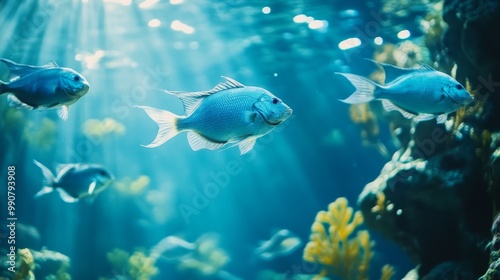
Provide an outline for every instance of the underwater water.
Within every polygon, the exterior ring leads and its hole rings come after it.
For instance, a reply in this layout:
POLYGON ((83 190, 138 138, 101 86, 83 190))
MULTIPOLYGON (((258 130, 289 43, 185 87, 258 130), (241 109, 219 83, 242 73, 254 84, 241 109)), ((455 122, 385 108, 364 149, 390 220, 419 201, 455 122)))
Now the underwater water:
MULTIPOLYGON (((422 22, 428 14, 436 11, 435 1, 393 1, 389 0, 355 1, 135 0, 1 0, 0 5, 0 57, 22 64, 42 66, 52 61, 60 66, 73 69, 85 77, 90 85, 89 92, 69 107, 67 120, 60 119, 56 110, 29 110, 10 107, 6 95, 0 95, 0 178, 1 182, 0 239, 3 261, 0 277, 11 279, 23 270, 21 249, 30 248, 36 265, 30 269, 37 279, 308 279, 321 272, 321 264, 305 261, 304 252, 316 215, 339 197, 345 197, 354 211, 359 210, 358 199, 366 184, 373 181, 400 146, 379 107, 371 111, 339 102, 355 90, 337 71, 368 75, 376 68, 367 58, 385 61, 381 56, 394 56, 401 67, 429 59, 422 22), (265 88, 293 109, 293 114, 269 133, 259 138, 252 150, 241 156, 238 148, 193 151, 183 132, 157 147, 147 148, 158 132, 158 125, 139 106, 149 106, 183 116, 185 112, 181 100, 160 90, 197 92, 209 90, 229 76, 244 85, 265 88), (44 185, 44 176, 34 159, 55 173, 58 164, 99 164, 113 176, 113 182, 92 199, 81 199, 74 203, 66 203, 57 191, 34 197, 44 185), (290 231, 289 239, 269 249, 273 257, 267 259, 256 249, 282 229, 290 231), (177 237, 170 245, 181 252, 164 252, 172 256, 155 257, 153 248, 169 235, 177 237), (15 252, 15 272, 8 269, 11 251, 15 252), (7 182, 13 180, 16 188, 8 192, 7 182), (13 237, 9 227, 13 222, 17 226, 13 237)), ((369 230, 372 244, 368 279, 379 279, 382 266, 389 264, 396 270, 393 279, 401 279, 418 264, 401 247, 361 223, 360 230, 369 230)), ((0 62, 0 80, 8 82, 9 68, 0 62)), ((352 279, 326 275, 330 279, 352 279)))

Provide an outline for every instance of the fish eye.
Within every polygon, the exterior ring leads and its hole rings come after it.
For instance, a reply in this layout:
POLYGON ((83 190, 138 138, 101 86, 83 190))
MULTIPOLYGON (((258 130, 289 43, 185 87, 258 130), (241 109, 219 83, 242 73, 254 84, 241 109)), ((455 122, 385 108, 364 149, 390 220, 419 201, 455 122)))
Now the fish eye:
POLYGON ((276 104, 280 101, 276 98, 273 98, 272 101, 273 104, 276 104))
POLYGON ((459 84, 457 86, 456 84, 456 89, 461 90, 463 89, 463 86, 459 84))
POLYGON ((79 80, 80 82, 80 77, 75 75, 73 78, 73 80, 78 82, 79 80))

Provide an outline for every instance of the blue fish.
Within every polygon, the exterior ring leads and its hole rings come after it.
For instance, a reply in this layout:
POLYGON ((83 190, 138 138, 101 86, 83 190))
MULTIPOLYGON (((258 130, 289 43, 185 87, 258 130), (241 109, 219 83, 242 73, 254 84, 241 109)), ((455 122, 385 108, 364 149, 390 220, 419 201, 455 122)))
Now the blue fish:
POLYGON ((375 62, 371 60, 379 65, 384 69, 386 76, 385 85, 380 85, 368 79, 354 74, 342 73, 336 73, 347 78, 356 89, 352 95, 345 99, 340 101, 351 104, 365 103, 377 99, 381 99, 384 109, 387 111, 397 110, 405 117, 418 122, 432 119, 436 117, 437 123, 442 123, 447 119, 447 115, 472 102, 473 98, 463 85, 462 85, 450 76, 438 71, 427 65, 422 64, 419 68, 401 68, 388 64, 375 62))
POLYGON ((9 69, 9 82, 4 82, 0 81, 0 94, 9 93, 8 99, 11 106, 19 108, 32 109, 58 108, 58 116, 64 120, 68 118, 68 106, 74 103, 88 92, 89 88, 89 84, 83 76, 72 69, 68 68, 60 67, 53 62, 42 66, 35 66, 20 64, 14 62, 6 59, 0 59, 9 69))
POLYGON ((64 164, 59 166, 56 176, 45 166, 34 159, 34 162, 42 171, 44 178, 44 187, 34 196, 36 198, 56 190, 59 192, 61 198, 64 202, 71 203, 76 202, 81 199, 86 199, 91 201, 97 195, 101 192, 112 182, 113 178, 111 174, 100 165, 92 164, 64 164))
POLYGON ((292 113, 292 109, 267 90, 258 87, 246 86, 230 78, 224 77, 226 81, 219 84, 209 91, 194 92, 164 91, 181 99, 187 116, 178 116, 170 112, 144 106, 135 106, 142 109, 159 125, 159 130, 155 140, 145 147, 156 147, 164 143, 182 131, 188 131, 187 136, 189 144, 194 151, 202 149, 216 150, 226 147, 238 146, 242 155, 253 149, 256 139, 270 132, 288 118, 292 113))

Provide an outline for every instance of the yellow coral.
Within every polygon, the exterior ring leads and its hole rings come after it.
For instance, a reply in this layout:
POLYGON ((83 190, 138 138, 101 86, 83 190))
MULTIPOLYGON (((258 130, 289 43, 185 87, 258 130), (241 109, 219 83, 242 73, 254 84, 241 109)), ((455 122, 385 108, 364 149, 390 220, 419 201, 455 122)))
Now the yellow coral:
MULTIPOLYGON (((363 222, 363 217, 360 211, 356 211, 353 216, 353 209, 348 206, 347 198, 341 197, 328 205, 328 211, 319 211, 311 229, 310 241, 305 246, 303 258, 307 261, 321 264, 321 272, 312 279, 320 279, 325 276, 336 276, 341 279, 350 280, 364 280, 368 279, 369 264, 373 256, 372 247, 374 243, 370 239, 369 231, 363 230, 359 230, 355 237, 351 237, 357 229, 363 222)), ((382 269, 383 273, 387 278, 381 278, 384 280, 390 279, 389 267, 382 269)))
POLYGON ((141 193, 150 183, 150 179, 149 176, 144 175, 140 175, 136 180, 132 180, 131 178, 127 177, 122 180, 118 182, 115 182, 114 186, 121 192, 125 194, 129 194, 134 195, 141 193))
POLYGON ((346 198, 338 198, 335 202, 331 203, 328 208, 328 212, 320 211, 317 215, 312 227, 312 233, 310 237, 310 242, 305 246, 303 258, 307 261, 319 263, 323 265, 320 276, 326 276, 335 275, 345 279, 367 279, 367 273, 370 260, 372 256, 371 249, 372 244, 368 231, 359 231, 356 237, 349 239, 351 235, 358 226, 363 223, 363 217, 359 211, 353 214, 353 209, 348 206, 348 202, 346 198))
POLYGON ((101 121, 97 119, 90 119, 85 122, 83 126, 83 132, 87 137, 92 138, 96 138, 103 137, 110 134, 122 135, 125 133, 125 129, 124 125, 115 120, 111 118, 106 118, 101 121))
MULTIPOLYGON (((146 256, 144 252, 140 250, 136 251, 131 255, 127 252, 123 250, 119 249, 115 249, 112 251, 107 253, 107 258, 110 263, 113 267, 115 271, 120 271, 124 272, 124 277, 130 277, 131 279, 144 280, 148 280, 158 273, 158 269, 155 266, 155 259, 151 257, 146 256)), ((112 280, 107 278, 101 277, 100 280, 112 280)))
POLYGON ((390 280, 395 273, 394 267, 393 267, 389 265, 385 265, 382 267, 381 274, 381 280, 390 280))
POLYGON ((32 271, 35 267, 34 258, 30 250, 25 248, 26 249, 21 249, 17 252, 20 257, 21 261, 19 268, 16 272, 13 279, 16 280, 28 280, 35 279, 34 275, 32 271))

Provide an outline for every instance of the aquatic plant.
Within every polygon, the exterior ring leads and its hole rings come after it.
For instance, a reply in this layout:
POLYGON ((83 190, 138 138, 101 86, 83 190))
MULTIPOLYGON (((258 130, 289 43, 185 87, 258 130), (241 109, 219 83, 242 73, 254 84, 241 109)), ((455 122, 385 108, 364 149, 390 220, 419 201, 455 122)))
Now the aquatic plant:
MULTIPOLYGON (((126 279, 148 280, 158 273, 158 269, 155 265, 155 259, 151 257, 146 255, 143 250, 138 249, 131 254, 121 249, 116 248, 112 251, 107 253, 107 257, 108 261, 112 266, 114 271, 121 271, 124 275, 120 275, 126 279)), ((100 280, 110 280, 116 278, 109 278, 101 277, 100 280)))
MULTIPOLYGON (((325 276, 336 276, 345 280, 356 280, 368 279, 368 271, 370 262, 373 255, 372 248, 374 242, 370 240, 369 232, 365 230, 358 230, 355 237, 353 234, 363 222, 363 217, 360 211, 356 211, 353 217, 353 208, 348 207, 348 202, 346 198, 341 197, 328 205, 328 211, 319 211, 312 226, 310 240, 305 247, 303 257, 306 261, 321 264, 321 272, 313 279, 320 279, 325 276)), ((391 266, 388 266, 382 270, 384 279, 390 279, 391 266)))

